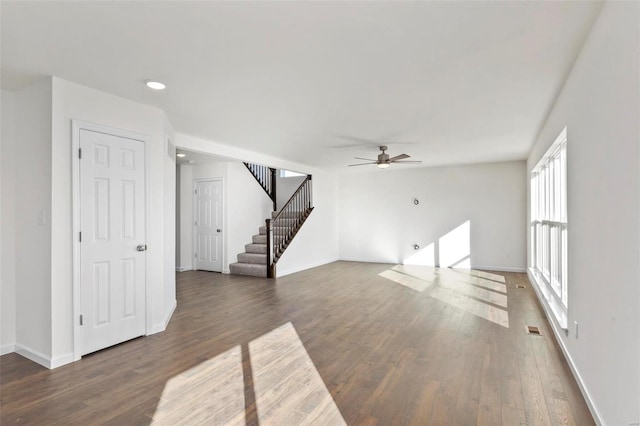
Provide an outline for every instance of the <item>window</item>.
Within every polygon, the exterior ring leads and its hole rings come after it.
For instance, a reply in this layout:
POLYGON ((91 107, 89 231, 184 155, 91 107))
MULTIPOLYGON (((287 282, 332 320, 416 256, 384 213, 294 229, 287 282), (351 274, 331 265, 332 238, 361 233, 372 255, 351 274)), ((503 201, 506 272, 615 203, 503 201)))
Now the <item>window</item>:
POLYGON ((567 295, 568 288, 567 273, 567 168, 567 134, 565 128, 532 171, 530 180, 531 188, 531 229, 531 244, 530 259, 531 271, 540 289, 562 327, 566 329, 567 295))
POLYGON ((303 174, 296 172, 290 170, 280 169, 280 176, 281 178, 292 177, 307 176, 303 174))

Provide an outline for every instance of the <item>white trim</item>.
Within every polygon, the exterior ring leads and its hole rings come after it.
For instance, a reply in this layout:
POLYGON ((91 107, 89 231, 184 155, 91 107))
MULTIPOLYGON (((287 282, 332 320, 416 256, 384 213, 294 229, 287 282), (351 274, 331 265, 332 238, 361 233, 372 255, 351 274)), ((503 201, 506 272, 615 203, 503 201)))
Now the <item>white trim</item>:
POLYGON ((355 262, 366 263, 387 264, 394 264, 392 265, 402 264, 401 260, 397 262, 392 262, 387 259, 382 260, 370 259, 351 257, 338 257, 337 261, 355 262))
POLYGON ((67 364, 74 362, 74 355, 73 351, 68 353, 64 354, 51 359, 50 364, 50 369, 54 369, 67 364))
POLYGON ((174 299, 170 310, 165 319, 165 330, 168 325, 177 307, 177 301, 178 300, 174 299))
MULTIPOLYGON (((151 208, 149 190, 152 184, 149 165, 151 160, 148 144, 150 136, 134 132, 76 120, 71 120, 72 124, 71 142, 72 188, 72 255, 73 321, 73 361, 81 359, 81 336, 82 330, 78 320, 81 308, 80 277, 81 264, 80 253, 80 244, 77 237, 80 231, 80 160, 78 155, 80 144, 80 130, 82 129, 140 141, 144 144, 145 158, 145 235, 148 239, 151 208)), ((145 282, 145 301, 146 305, 145 328, 148 333, 151 323, 151 293, 148 288, 148 282, 145 282)), ((145 251, 145 280, 150 275, 150 265, 145 251)), ((65 354, 61 359, 65 359, 65 354)))
POLYGON ((566 347, 558 329, 559 327, 565 335, 566 332, 556 321, 555 315, 551 312, 545 298, 541 294, 537 284, 530 271, 527 271, 530 282, 542 307, 553 332, 556 341, 561 349, 588 407, 597 424, 602 425, 606 424, 587 388, 575 364, 566 347))
POLYGON ((0 347, 0 356, 3 355, 15 352, 15 345, 11 344, 9 345, 7 345, 0 347))
POLYGON ((38 351, 20 344, 15 344, 15 353, 16 353, 28 359, 49 369, 51 369, 51 358, 48 356, 38 351))
POLYGON ((194 270, 193 266, 178 266, 174 269, 176 269, 176 272, 182 272, 194 270))
POLYGON ((491 271, 504 272, 524 273, 528 271, 527 270, 526 268, 514 267, 504 267, 482 266, 478 266, 474 265, 470 268, 473 270, 491 271))
POLYGON ((328 259, 316 262, 299 267, 288 269, 283 272, 278 271, 276 266, 276 278, 282 277, 288 275, 302 271, 320 266, 339 261, 340 259, 336 258, 328 259))
POLYGON ((165 331, 168 325, 177 306, 177 302, 174 298, 172 306, 169 313, 165 318, 163 322, 154 325, 151 330, 146 333, 146 337, 147 336, 165 331))
POLYGON ((201 182, 207 182, 218 181, 221 183, 222 193, 222 206, 221 210, 222 220, 222 239, 221 246, 222 250, 221 267, 221 271, 211 271, 224 273, 226 262, 226 255, 227 251, 226 242, 227 227, 225 209, 227 204, 226 201, 226 189, 224 177, 212 177, 210 178, 201 178, 193 179, 192 190, 192 216, 191 220, 192 226, 192 251, 194 263, 190 270, 197 270, 197 263, 195 255, 197 252, 196 227, 195 223, 196 213, 196 196, 195 192, 197 184, 201 182))
MULTIPOLYGON (((470 269, 475 270, 489 271, 506 272, 510 272, 523 273, 528 272, 526 268, 519 267, 499 266, 484 266, 472 265, 470 269)), ((402 264, 402 261, 395 262, 391 262, 388 260, 375 260, 358 258, 342 257, 336 260, 351 262, 371 263, 384 264, 402 264)), ((448 269, 463 269, 461 268, 454 268, 444 267, 432 265, 427 265, 435 268, 448 269)))
POLYGON ((23 345, 17 344, 16 343, 14 352, 28 359, 49 369, 54 369, 67 364, 74 362, 74 353, 70 352, 54 358, 52 358, 38 351, 23 345))

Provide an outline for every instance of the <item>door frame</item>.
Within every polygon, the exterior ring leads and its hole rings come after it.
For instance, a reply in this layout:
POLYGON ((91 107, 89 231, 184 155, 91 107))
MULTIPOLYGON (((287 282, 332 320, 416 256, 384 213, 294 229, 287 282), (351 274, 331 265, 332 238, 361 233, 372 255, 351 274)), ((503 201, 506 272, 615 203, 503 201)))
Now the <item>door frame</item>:
MULTIPOLYGON (((149 193, 151 181, 150 170, 150 163, 149 136, 131 131, 116 128, 72 119, 71 145, 72 193, 72 277, 73 299, 72 319, 73 329, 73 351, 74 361, 81 360, 81 344, 82 328, 79 321, 82 306, 80 289, 81 281, 81 248, 79 240, 80 224, 80 208, 81 204, 80 187, 80 161, 79 157, 80 137, 80 131, 85 130, 136 140, 142 142, 144 147, 145 168, 144 172, 145 188, 145 238, 148 239, 151 207, 149 193)), ((145 334, 150 334, 151 320, 151 298, 148 289, 148 278, 150 271, 148 251, 145 252, 145 334)))
POLYGON ((214 177, 210 178, 199 178, 193 179, 192 190, 192 213, 191 217, 192 233, 192 242, 193 270, 197 270, 197 263, 195 254, 197 253, 197 240, 196 238, 197 234, 195 222, 196 218, 196 198, 195 193, 198 183, 210 181, 221 181, 222 199, 222 207, 221 211, 222 219, 222 248, 221 246, 222 258, 221 260, 222 264, 220 273, 227 273, 225 266, 227 265, 226 260, 226 248, 227 244, 226 219, 225 209, 226 205, 226 198, 225 181, 223 177, 214 177))

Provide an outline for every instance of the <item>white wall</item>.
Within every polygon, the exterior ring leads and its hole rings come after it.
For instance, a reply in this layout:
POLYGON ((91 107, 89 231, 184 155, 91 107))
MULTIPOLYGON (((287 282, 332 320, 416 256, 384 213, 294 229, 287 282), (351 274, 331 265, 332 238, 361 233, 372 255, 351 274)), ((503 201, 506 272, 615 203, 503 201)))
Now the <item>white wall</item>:
POLYGON ((280 210, 307 177, 304 176, 280 177, 280 171, 278 169, 276 177, 276 199, 277 209, 280 210))
POLYGON ((176 271, 180 271, 181 259, 180 247, 181 243, 181 208, 181 184, 180 165, 176 165, 175 169, 176 179, 176 195, 175 224, 176 233, 175 238, 175 261, 176 271))
POLYGON ((16 93, 15 128, 16 132, 14 161, 20 161, 16 164, 15 187, 15 243, 16 327, 16 349, 19 353, 28 354, 36 361, 48 360, 52 354, 52 342, 51 329, 52 325, 51 286, 51 234, 52 230, 51 213, 52 202, 51 189, 52 165, 51 161, 52 97, 52 79, 44 79, 16 93))
POLYGON ((266 219, 270 217, 273 207, 273 203, 251 174, 241 162, 229 162, 228 169, 226 194, 227 212, 227 263, 237 263, 237 254, 245 252, 245 245, 252 242, 252 236, 259 233, 259 227, 265 225, 266 219))
MULTIPOLYGON (((164 299, 172 293, 170 287, 174 286, 173 251, 172 238, 165 238, 166 232, 175 235, 172 203, 164 197, 175 197, 175 190, 170 190, 174 177, 175 170, 167 157, 166 140, 168 133, 164 113, 160 110, 53 77, 53 130, 50 144, 53 148, 50 163, 52 170, 49 196, 53 195, 51 219, 53 224, 51 235, 53 248, 50 262, 52 266, 50 288, 53 296, 50 301, 52 308, 52 362, 57 365, 67 362, 73 354, 73 332, 72 243, 71 120, 73 119, 149 135, 147 168, 151 177, 148 181, 147 194, 150 206, 147 241, 147 291, 151 293, 151 306, 147 306, 148 312, 147 333, 163 331, 167 320, 166 315, 174 301, 164 299)), ((32 315, 33 310, 18 306, 18 312, 24 311, 32 315)))
MULTIPOLYGON (((270 166, 275 168, 293 170, 313 174, 314 204, 316 208, 298 234, 277 265, 277 275, 279 276, 338 260, 338 189, 337 178, 333 175, 308 166, 237 148, 217 142, 205 140, 193 136, 177 133, 176 138, 177 145, 182 148, 270 166)), ((228 167, 226 192, 227 196, 227 217, 235 222, 227 222, 228 235, 227 246, 227 263, 237 262, 237 254, 244 251, 244 245, 251 241, 251 236, 257 233, 272 209, 272 204, 264 192, 242 164, 230 162, 228 167)))
POLYGON ((16 151, 17 147, 15 129, 15 96, 13 92, 2 90, 0 96, 0 110, 1 114, 0 127, 0 193, 1 197, 0 204, 0 258, 1 266, 0 289, 0 355, 14 351, 15 347, 16 315, 15 308, 16 301, 15 270, 15 257, 16 195, 16 166, 17 162, 16 151))
POLYGON ((444 261, 455 254, 456 261, 470 254, 472 267, 499 270, 525 270, 525 229, 525 161, 447 167, 402 169, 399 165, 383 171, 373 167, 370 172, 345 174, 340 175, 340 259, 390 263, 401 263, 405 261, 442 266, 451 266, 444 261), (448 243, 454 230, 463 230, 468 221, 469 231, 452 249, 448 243), (414 243, 420 246, 419 258, 416 262, 414 243), (420 201, 418 205, 413 204, 414 197, 420 201))
POLYGON ((339 203, 338 198, 338 178, 336 174, 327 172, 315 171, 312 178, 312 185, 314 209, 277 264, 276 273, 278 277, 338 260, 339 241, 338 226, 339 203))
POLYGON ((223 272, 228 273, 230 263, 237 262, 237 254, 244 252, 244 246, 251 242, 251 237, 258 233, 258 227, 263 226, 272 209, 272 203, 264 192, 241 162, 219 162, 197 165, 184 164, 180 166, 181 182, 181 263, 179 267, 183 270, 193 269, 193 181, 201 179, 223 179, 223 272))
POLYGON ((164 312, 163 316, 164 322, 160 331, 165 329, 177 305, 175 276, 176 256, 175 252, 176 242, 176 234, 175 230, 176 224, 176 167, 175 134, 172 126, 163 111, 162 115, 164 127, 164 170, 162 175, 164 183, 164 190, 163 194, 164 204, 164 248, 165 252, 164 263, 164 312))
POLYGON ((193 251, 193 211, 192 207, 193 175, 193 166, 184 164, 178 166, 180 178, 180 189, 179 191, 180 199, 178 200, 180 213, 180 258, 176 266, 176 270, 183 271, 193 269, 194 262, 193 251))
POLYGON ((639 147, 640 89, 640 4, 636 2, 606 2, 540 134, 528 160, 528 171, 532 169, 563 128, 567 125, 568 179, 568 319, 569 329, 567 335, 553 322, 558 337, 599 422, 610 425, 637 424, 640 420, 640 237, 640 151, 639 147), (573 321, 579 322, 579 336, 575 335, 573 321))

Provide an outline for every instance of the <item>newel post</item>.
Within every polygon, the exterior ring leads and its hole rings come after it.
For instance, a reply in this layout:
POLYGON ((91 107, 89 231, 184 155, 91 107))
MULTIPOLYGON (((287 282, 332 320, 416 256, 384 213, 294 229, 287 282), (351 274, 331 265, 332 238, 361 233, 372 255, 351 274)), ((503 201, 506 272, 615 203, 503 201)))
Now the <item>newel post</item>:
POLYGON ((277 180, 276 175, 277 170, 274 168, 270 168, 271 178, 271 197, 273 204, 273 211, 277 211, 277 190, 276 186, 277 180))
POLYGON ((273 236, 272 219, 266 219, 266 242, 267 246, 266 259, 266 264, 267 278, 274 278, 275 272, 275 265, 272 266, 273 254, 273 236))

